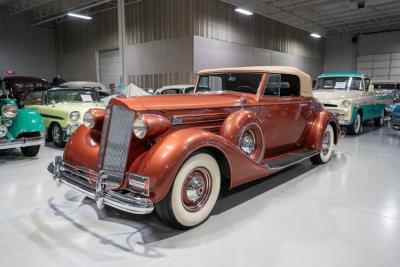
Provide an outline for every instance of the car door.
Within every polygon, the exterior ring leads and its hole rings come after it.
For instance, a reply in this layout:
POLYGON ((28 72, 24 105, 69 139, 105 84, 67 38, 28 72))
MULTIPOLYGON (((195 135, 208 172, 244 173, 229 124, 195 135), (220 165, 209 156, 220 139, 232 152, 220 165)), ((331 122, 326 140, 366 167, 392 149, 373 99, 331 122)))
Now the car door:
POLYGON ((264 132, 266 143, 266 156, 272 156, 282 154, 303 146, 303 136, 306 130, 309 100, 300 95, 300 79, 296 75, 282 74, 269 74, 268 80, 262 97, 264 120, 263 119, 264 132))

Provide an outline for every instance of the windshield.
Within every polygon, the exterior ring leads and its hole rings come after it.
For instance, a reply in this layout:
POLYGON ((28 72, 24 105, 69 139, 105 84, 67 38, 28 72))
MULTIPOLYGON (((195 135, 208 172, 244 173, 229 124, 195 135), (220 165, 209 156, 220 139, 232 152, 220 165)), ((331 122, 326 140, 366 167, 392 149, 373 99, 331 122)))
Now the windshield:
POLYGON ((100 102, 98 94, 95 90, 81 89, 59 89, 57 90, 50 90, 48 93, 48 101, 49 103, 53 101, 57 103, 64 102, 100 102))
POLYGON ((374 86, 375 89, 380 90, 385 89, 389 90, 393 90, 396 89, 396 84, 388 83, 379 84, 375 83, 374 86))
POLYGON ((364 87, 363 85, 362 78, 358 77, 325 77, 321 78, 318 78, 316 86, 316 89, 323 89, 342 90, 357 90, 364 91, 364 87))
POLYGON ((243 93, 256 94, 258 90, 263 74, 237 73, 225 73, 221 74, 209 74, 200 76, 198 85, 195 92, 212 91, 230 91, 239 92, 243 93))

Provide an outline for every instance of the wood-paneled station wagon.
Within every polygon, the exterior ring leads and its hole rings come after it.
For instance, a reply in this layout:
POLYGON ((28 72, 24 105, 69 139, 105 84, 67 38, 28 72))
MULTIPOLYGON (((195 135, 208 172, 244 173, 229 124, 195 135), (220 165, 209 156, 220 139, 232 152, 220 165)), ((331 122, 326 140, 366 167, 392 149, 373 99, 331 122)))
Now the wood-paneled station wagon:
POLYGON ((58 157, 48 166, 55 180, 70 186, 96 201, 99 208, 108 205, 130 213, 143 214, 152 212, 154 208, 163 220, 177 228, 188 228, 203 222, 210 214, 218 198, 222 180, 226 179, 231 188, 269 175, 310 157, 314 163, 326 163, 331 157, 334 144, 338 141, 340 128, 336 117, 330 112, 323 109, 322 104, 312 97, 311 79, 308 75, 293 67, 247 67, 243 68, 215 69, 200 71, 196 89, 207 93, 187 95, 162 95, 112 99, 106 110, 93 109, 84 116, 85 125, 75 131, 66 145, 63 157, 58 157))

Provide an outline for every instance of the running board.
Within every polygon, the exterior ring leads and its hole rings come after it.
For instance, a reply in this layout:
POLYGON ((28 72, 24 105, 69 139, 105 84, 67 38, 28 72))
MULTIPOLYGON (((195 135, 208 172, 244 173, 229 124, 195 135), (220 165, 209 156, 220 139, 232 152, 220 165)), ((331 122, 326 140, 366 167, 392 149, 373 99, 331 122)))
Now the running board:
POLYGON ((295 164, 311 157, 318 154, 318 152, 314 150, 306 150, 301 152, 289 155, 281 158, 268 161, 265 164, 266 167, 270 169, 280 169, 295 164))

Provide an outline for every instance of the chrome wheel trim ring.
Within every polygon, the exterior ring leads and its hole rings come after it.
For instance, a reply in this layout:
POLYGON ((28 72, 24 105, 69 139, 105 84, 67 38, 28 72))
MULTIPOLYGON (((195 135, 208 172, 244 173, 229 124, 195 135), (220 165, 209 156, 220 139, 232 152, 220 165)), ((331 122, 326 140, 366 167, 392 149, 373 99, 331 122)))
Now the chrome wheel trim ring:
POLYGON ((182 204, 185 209, 190 212, 195 212, 201 209, 207 202, 211 193, 212 187, 212 178, 210 173, 207 168, 203 167, 198 167, 190 171, 190 172, 186 177, 183 184, 182 188, 181 197, 182 204))
POLYGON ((239 141, 239 143, 240 149, 248 155, 250 155, 254 153, 256 149, 256 139, 254 134, 252 130, 246 130, 242 135, 239 141))
POLYGON ((52 130, 52 134, 53 140, 57 141, 55 142, 60 142, 61 140, 61 135, 62 135, 59 127, 58 126, 54 126, 52 130))

